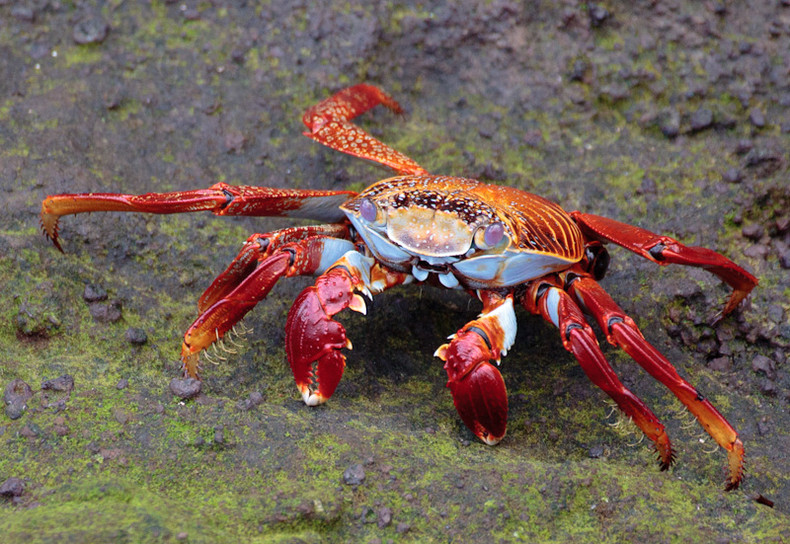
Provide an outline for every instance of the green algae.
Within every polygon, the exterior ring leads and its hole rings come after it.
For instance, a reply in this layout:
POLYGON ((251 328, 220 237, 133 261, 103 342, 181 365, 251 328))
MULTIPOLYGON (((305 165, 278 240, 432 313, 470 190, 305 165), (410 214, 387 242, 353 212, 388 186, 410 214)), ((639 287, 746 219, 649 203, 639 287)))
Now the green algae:
MULTIPOLYGON (((43 193, 92 189, 77 176, 31 169, 30 163, 81 156, 79 149, 42 149, 29 134, 3 149, 0 162, 25 159, 17 195, 8 197, 14 215, 2 218, 0 372, 4 384, 18 376, 37 388, 42 380, 70 372, 78 383, 63 413, 43 406, 40 391, 22 420, 0 422, 0 479, 14 474, 30 484, 19 505, 4 502, 0 530, 13 541, 178 541, 182 532, 193 542, 446 541, 617 542, 626 534, 645 542, 681 542, 725 534, 748 543, 781 538, 786 513, 765 510, 741 493, 724 495, 719 488, 723 456, 684 452, 672 474, 658 473, 649 446, 627 446, 634 441, 626 429, 606 427, 603 394, 594 390, 561 347, 552 328, 520 312, 520 340, 502 364, 513 400, 509 435, 497 449, 479 445, 457 419, 434 348, 475 313, 444 305, 445 293, 382 295, 383 306, 400 297, 406 310, 372 312, 366 319, 341 317, 355 343, 344 380, 329 405, 313 410, 301 405, 287 367, 281 337, 288 305, 305 282, 280 286, 248 318, 256 331, 235 360, 205 370, 204 397, 182 404, 167 392, 167 382, 178 373, 179 338, 195 315, 195 300, 248 236, 283 224, 208 217, 100 218, 67 217, 63 223, 67 256, 59 255, 35 232, 36 206, 43 193), (95 323, 80 296, 86 281, 99 283, 124 304, 123 321, 112 324, 95 323), (61 324, 47 338, 32 338, 13 324, 24 300, 45 303, 61 324), (342 471, 355 462, 364 464, 368 476, 360 487, 342 484, 342 471), (129 326, 145 328, 150 338, 145 346, 131 347, 122 337, 129 326), (262 391, 265 403, 252 411, 238 411, 235 404, 252 391, 262 391), (379 529, 376 509, 383 505, 393 510, 393 524, 379 529), (421 325, 436 331, 425 346, 410 334, 421 325), (605 457, 588 460, 590 447, 603 443, 605 457), (115 385, 128 377, 130 386, 120 392, 115 385), (405 326, 385 320, 406 317, 405 326)), ((277 183, 326 189, 335 170, 344 170, 356 191, 384 174, 299 141, 298 113, 346 82, 356 82, 382 61, 373 54, 342 75, 330 73, 317 82, 289 62, 287 43, 275 42, 285 54, 271 55, 268 35, 244 57, 244 68, 235 68, 226 57, 235 42, 234 9, 200 5, 204 20, 182 21, 175 5, 156 1, 148 7, 115 5, 138 24, 127 28, 119 11, 107 44, 59 49, 64 65, 33 77, 30 93, 52 92, 71 81, 63 103, 78 101, 90 88, 64 69, 108 71, 100 52, 116 44, 144 61, 126 67, 121 76, 131 92, 118 111, 100 111, 107 120, 88 156, 92 182, 139 192, 183 188, 205 177, 237 183, 277 183), (193 86, 224 94, 235 87, 263 86, 262 106, 252 96, 244 108, 259 109, 257 122, 238 126, 266 142, 242 157, 224 156, 222 144, 204 145, 218 127, 199 128, 209 117, 193 86), (144 185, 133 180, 140 163, 112 169, 125 153, 100 144, 132 138, 135 152, 174 169, 144 173, 144 185), (125 129, 167 115, 169 96, 181 96, 169 130, 126 134, 125 129), (155 79, 174 80, 161 95, 155 79), (255 152, 263 155, 258 170, 242 165, 255 161, 255 152), (208 162, 196 155, 208 148, 216 152, 208 162), (217 65, 228 66, 232 77, 218 76, 217 65), (146 106, 146 92, 163 104, 146 106)), ((507 182, 563 198, 563 204, 592 211, 608 206, 659 225, 695 198, 701 206, 723 205, 694 182, 716 176, 731 157, 709 152, 708 143, 691 140, 684 155, 631 123, 627 109, 647 96, 616 102, 598 101, 600 126, 570 112, 558 123, 557 99, 516 114, 472 88, 437 90, 430 77, 399 79, 396 73, 380 82, 414 110, 404 121, 385 113, 359 121, 435 173, 464 173, 488 162, 508 173, 507 182), (507 139, 526 127, 540 129, 543 146, 526 148, 507 139), (646 174, 658 177, 657 201, 634 193, 646 174), (480 137, 478 124, 499 118, 493 138, 480 137), (589 178, 604 187, 599 199, 582 193, 589 178), (558 167, 555 158, 579 164, 576 170, 558 167), (582 157, 564 148, 581 149, 591 147, 582 157), (467 107, 454 106, 465 95, 467 107)), ((661 322, 666 295, 649 293, 653 271, 607 283, 635 310, 644 329, 661 322)), ((771 496, 783 493, 777 461, 766 454, 752 430, 749 454, 756 464, 755 487, 771 496)), ((748 428, 756 402, 732 398, 717 376, 702 372, 715 389, 709 394, 739 429, 748 428)), ((396 5, 382 33, 437 18, 429 7, 396 5)), ((67 116, 24 123, 25 131, 63 134, 77 122, 67 116)), ((669 85, 685 91, 672 71, 690 59, 670 42, 664 72, 669 85)), ((729 243, 728 254, 739 255, 738 225, 729 222, 715 241, 729 243)), ((311 70, 333 64, 301 43, 297 55, 311 70)), ((283 18, 280 35, 309 28, 305 11, 283 18)), ((625 41, 610 29, 596 44, 606 52, 617 51, 625 41)), ((675 443, 691 450, 695 434, 681 432, 668 414, 675 443)), ((647 388, 650 405, 667 405, 670 394, 647 388)), ((625 65, 619 60, 600 65, 611 75, 625 65)), ((225 102, 216 116, 232 115, 233 104, 225 102)), ((726 112, 732 111, 732 96, 720 97, 726 112)), ((616 365, 626 366, 626 358, 607 352, 616 365)), ((763 283, 770 289, 781 280, 768 275, 763 283)), ((20 131, 19 116, 7 126, 20 131)), ((639 65, 655 62, 645 55, 639 65)))

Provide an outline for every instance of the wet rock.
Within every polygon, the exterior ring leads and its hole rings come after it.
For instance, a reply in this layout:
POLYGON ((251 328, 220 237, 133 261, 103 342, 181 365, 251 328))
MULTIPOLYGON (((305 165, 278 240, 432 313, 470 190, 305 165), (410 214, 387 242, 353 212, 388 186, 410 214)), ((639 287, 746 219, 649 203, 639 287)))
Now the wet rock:
POLYGON ((241 153, 247 141, 247 139, 244 134, 238 131, 228 131, 224 137, 224 144, 226 153, 232 153, 237 154, 241 153))
POLYGON ((780 266, 784 269, 790 269, 790 248, 783 251, 779 256, 779 260, 780 266))
POLYGON ((735 154, 741 155, 745 154, 751 151, 754 145, 752 141, 744 138, 745 139, 740 139, 737 143, 735 150, 735 154))
POLYGON ((44 381, 41 385, 41 389, 62 392, 71 392, 74 388, 74 378, 70 375, 66 374, 54 379, 44 381))
POLYGON ((754 170, 756 177, 766 177, 772 174, 780 168, 782 160, 779 154, 770 150, 758 149, 753 149, 747 153, 745 160, 745 166, 754 170))
POLYGON ((4 401, 6 405, 5 411, 7 416, 13 420, 20 418, 27 408, 27 401, 32 397, 33 393, 29 385, 20 379, 15 379, 6 386, 4 393, 4 401))
POLYGON ((782 307, 777 304, 772 304, 767 308, 766 314, 769 320, 775 323, 780 324, 785 323, 784 315, 784 311, 782 307))
POLYGON ((0 496, 11 498, 20 496, 24 493, 25 485, 24 481, 22 479, 15 477, 10 477, 0 484, 0 496))
POLYGON ((718 372, 730 372, 732 369, 732 365, 731 361, 729 357, 721 356, 723 357, 718 357, 711 360, 707 363, 708 368, 718 372))
POLYGON ((130 343, 134 345, 144 345, 147 341, 147 334, 142 328, 131 327, 126 330, 125 335, 125 339, 130 343))
POLYGON ((197 9, 193 8, 187 8, 182 11, 182 15, 185 20, 191 21, 200 20, 200 13, 197 9))
POLYGON ((663 111, 659 118, 659 128, 664 136, 671 139, 677 137, 680 132, 680 113, 675 109, 670 109, 663 111))
POLYGON ((411 529, 411 525, 405 522, 399 522, 396 526, 395 532, 399 534, 403 534, 407 533, 411 529))
POLYGON ((641 186, 636 190, 637 194, 653 195, 657 193, 657 186, 655 181, 651 176, 645 175, 642 180, 641 186))
POLYGON ((380 530, 391 525, 393 512, 391 508, 387 507, 383 507, 378 510, 377 515, 377 525, 380 530))
POLYGON ((576 59, 574 62, 568 75, 569 80, 579 82, 584 81, 585 78, 590 71, 590 65, 586 60, 582 59, 576 59))
POLYGON ((114 323, 118 321, 122 318, 122 306, 120 301, 115 300, 108 303, 93 303, 89 305, 89 312, 95 321, 101 323, 114 323))
POLYGON ((11 16, 18 20, 31 23, 35 21, 35 13, 32 8, 25 6, 14 6, 11 11, 11 16))
POLYGON ((760 384, 760 388, 761 392, 767 396, 774 397, 777 393, 777 388, 774 382, 768 379, 764 379, 760 384))
POLYGON ((225 443, 224 432, 224 426, 219 425, 214 428, 213 442, 218 445, 222 445, 225 443))
POLYGON ((119 390, 123 390, 127 388, 129 384, 129 380, 125 378, 121 378, 115 387, 119 390))
POLYGON ((61 324, 61 320, 59 316, 59 309, 53 307, 51 300, 27 300, 20 304, 16 319, 16 328, 19 333, 27 337, 31 337, 48 338, 60 329, 61 324))
POLYGON ((602 6, 598 4, 588 4, 588 12, 590 20, 591 26, 595 27, 599 27, 603 25, 610 17, 610 13, 607 9, 602 6))
POLYGON ((747 247, 743 250, 743 254, 749 258, 760 259, 764 259, 770 252, 770 247, 764 244, 755 244, 747 247))
POLYGON ((93 284, 86 284, 85 288, 83 292, 83 300, 90 303, 102 301, 107 299, 108 295, 106 290, 102 286, 93 284))
POLYGON ((343 476, 343 482, 347 485, 354 485, 356 486, 361 484, 364 482, 366 475, 364 468, 362 464, 355 464, 350 466, 344 471, 343 476))
POLYGON ((91 14, 87 16, 80 21, 76 23, 73 29, 72 35, 74 42, 81 45, 92 44, 97 44, 103 42, 106 38, 110 29, 109 24, 98 15, 91 14))
POLYGON ((259 392, 251 392, 248 398, 241 401, 237 404, 237 409, 244 411, 248 411, 253 409, 259 405, 263 402, 263 395, 259 392))
POLYGON ((698 132, 709 128, 712 126, 714 118, 713 113, 710 109, 702 107, 696 110, 692 115, 690 119, 690 127, 693 132, 698 132))
POLYGON ((776 362, 769 358, 763 355, 757 355, 752 362, 752 370, 756 372, 764 374, 768 379, 773 380, 776 378, 776 362))
POLYGON ((29 423, 24 425, 20 431, 20 435, 26 438, 36 438, 41 436, 41 429, 38 425, 29 423))
POLYGON ((130 414, 121 408, 117 407, 112 410, 114 419, 120 424, 126 424, 130 419, 130 414))
POLYGON ((747 225, 742 228, 742 235, 747 238, 754 241, 758 240, 762 237, 764 233, 764 229, 761 224, 753 223, 748 225, 747 225))
POLYGON ((733 168, 729 168, 723 175, 723 180, 729 183, 736 184, 742 182, 742 175, 739 169, 733 168))
POLYGON ((765 116, 763 112, 758 108, 754 108, 750 110, 749 119, 752 124, 753 125, 758 128, 763 128, 766 124, 765 116))
POLYGON ((202 385, 201 381, 194 378, 173 378, 169 385, 170 391, 177 397, 183 399, 191 399, 195 397, 200 393, 202 385))
POLYGON ((589 457, 595 459, 601 458, 604 454, 604 446, 599 444, 599 445, 592 446, 589 450, 589 457))
POLYGON ((541 131, 536 129, 528 131, 524 134, 523 141, 527 146, 532 148, 536 148, 540 147, 543 143, 543 135, 541 131))

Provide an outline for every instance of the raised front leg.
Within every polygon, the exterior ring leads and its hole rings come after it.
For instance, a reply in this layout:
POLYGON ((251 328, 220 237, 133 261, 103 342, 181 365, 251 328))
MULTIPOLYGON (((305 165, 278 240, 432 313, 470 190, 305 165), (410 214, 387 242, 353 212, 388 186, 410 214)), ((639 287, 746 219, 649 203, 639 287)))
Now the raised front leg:
POLYGON ((737 307, 740 303, 758 283, 758 279, 725 257, 714 251, 703 247, 687 246, 672 238, 656 234, 641 228, 604 217, 575 211, 570 213, 587 237, 595 240, 612 242, 660 265, 679 264, 703 268, 716 275, 732 287, 733 291, 722 311, 713 318, 715 324, 737 307))
POLYGON ((402 113, 401 105, 375 86, 364 84, 359 84, 342 90, 307 110, 302 119, 309 130, 303 134, 314 140, 335 150, 354 156, 370 160, 388 167, 401 174, 427 174, 425 170, 410 158, 381 142, 350 122, 355 117, 380 104, 385 106, 397 113, 402 113))
POLYGON ((652 376, 665 385, 688 409, 697 419, 706 431, 728 453, 729 473, 726 489, 731 490, 738 487, 743 475, 744 447, 735 430, 707 399, 693 386, 679 375, 674 367, 657 349, 647 342, 631 318, 625 314, 603 288, 591 278, 582 276, 574 280, 568 289, 595 319, 611 344, 618 346, 627 353, 652 376))
POLYGON ((334 392, 342 376, 345 365, 345 357, 340 351, 343 347, 351 349, 351 344, 346 336, 344 327, 331 316, 347 308, 365 314, 366 306, 360 293, 371 296, 389 288, 412 280, 411 275, 391 271, 355 251, 347 253, 318 278, 313 286, 306 288, 296 299, 289 312, 286 324, 286 353, 298 387, 306 404, 312 406, 325 402, 334 392))
POLYGON ((48 196, 42 203, 41 220, 44 233, 62 251, 58 236, 58 221, 61 216, 94 211, 117 211, 165 214, 204 211, 210 211, 216 215, 257 216, 280 216, 306 218, 327 222, 341 222, 345 217, 339 206, 357 193, 350 191, 330 191, 282 189, 248 186, 234 186, 223 183, 217 183, 206 189, 136 195, 109 193, 91 193, 65 194, 48 196))
POLYGON ((448 376, 447 387, 451 390, 455 406, 461 418, 467 426, 480 440, 490 445, 498 443, 506 433, 508 405, 506 388, 501 375, 496 366, 515 340, 516 326, 512 293, 505 296, 492 291, 477 291, 483 303, 483 310, 478 319, 470 322, 451 337, 451 342, 438 347, 435 355, 445 362, 444 367, 448 376))
POLYGON ((675 455, 664 427, 652 411, 635 395, 623 385, 603 355, 594 333, 581 311, 568 293, 553 285, 534 283, 521 301, 527 310, 542 316, 558 328, 564 347, 575 357, 590 380, 614 400, 623 413, 630 418, 648 438, 652 440, 659 455, 660 470, 666 470, 673 463, 675 455))
MULTIPOLYGON (((182 345, 182 360, 186 374, 193 377, 198 375, 200 353, 219 340, 259 302, 266 296, 277 281, 284 276, 309 275, 323 272, 329 264, 337 260, 345 253, 353 250, 353 243, 349 240, 321 234, 298 239, 298 232, 285 232, 292 229, 252 236, 225 272, 218 277, 201 298, 198 317, 185 333, 182 345), (270 251, 264 244, 273 238, 278 245, 270 251), (290 234, 296 241, 282 243, 290 234)), ((333 226, 329 225, 326 232, 331 232, 333 226)))

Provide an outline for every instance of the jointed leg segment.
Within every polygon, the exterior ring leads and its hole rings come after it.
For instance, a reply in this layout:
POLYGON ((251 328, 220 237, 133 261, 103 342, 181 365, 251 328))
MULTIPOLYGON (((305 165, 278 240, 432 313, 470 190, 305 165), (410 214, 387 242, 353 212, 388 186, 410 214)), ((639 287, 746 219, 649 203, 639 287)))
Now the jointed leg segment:
POLYGON ((605 358, 601 350, 593 331, 585 319, 580 309, 567 292, 556 286, 545 283, 534 283, 522 298, 522 303, 528 311, 541 315, 559 329, 564 347, 573 354, 590 380, 612 398, 625 415, 632 419, 644 434, 653 441, 659 456, 661 470, 667 470, 674 460, 674 453, 668 436, 664 427, 652 411, 635 395, 622 384, 605 358))
POLYGON ((348 231, 341 225, 328 225, 321 227, 309 227, 285 230, 250 237, 237 257, 203 294, 199 308, 200 314, 186 332, 182 346, 182 359, 186 373, 192 376, 197 376, 199 353, 221 338, 259 302, 266 296, 277 281, 283 276, 310 275, 320 272, 346 252, 353 250, 353 245, 350 240, 331 236, 331 234, 348 236, 348 231), (263 242, 269 242, 265 248, 263 242))
POLYGON ((733 291, 722 311, 713 318, 714 324, 733 311, 758 283, 758 279, 722 255, 704 247, 686 246, 673 238, 656 234, 641 228, 604 217, 574 211, 571 215, 588 239, 612 242, 660 265, 679 264, 703 268, 716 275, 732 287, 733 291))
POLYGON ((624 313, 599 284, 589 277, 579 276, 570 283, 569 291, 597 321, 610 343, 619 347, 627 353, 652 376, 670 389, 697 419, 710 436, 728 453, 729 473, 726 490, 736 489, 742 479, 744 451, 743 445, 734 429, 707 399, 695 388, 680 376, 672 365, 657 349, 647 342, 631 318, 624 313))
POLYGON ((60 216, 95 211, 118 211, 166 214, 202 211, 210 211, 216 215, 253 216, 279 216, 309 218, 320 221, 341 222, 345 216, 338 206, 357 194, 351 191, 329 191, 286 189, 246 186, 234 186, 223 183, 217 183, 206 189, 136 195, 108 193, 61 194, 47 197, 42 203, 41 220, 45 235, 62 251, 58 237, 58 221, 60 216))

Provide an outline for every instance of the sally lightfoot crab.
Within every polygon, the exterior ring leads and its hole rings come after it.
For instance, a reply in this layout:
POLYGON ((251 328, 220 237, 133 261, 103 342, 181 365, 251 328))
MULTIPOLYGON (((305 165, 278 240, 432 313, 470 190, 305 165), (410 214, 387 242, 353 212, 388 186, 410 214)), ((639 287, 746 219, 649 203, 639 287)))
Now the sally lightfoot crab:
POLYGON ((332 317, 346 308, 365 314, 365 299, 398 285, 423 282, 450 289, 463 289, 482 300, 482 313, 451 336, 435 353, 444 363, 453 400, 461 419, 485 444, 496 444, 505 436, 508 402, 504 381, 497 367, 516 339, 515 303, 555 325, 565 348, 572 353, 593 383, 600 387, 655 445, 662 471, 674 463, 675 453, 663 425, 649 408, 622 384, 605 359, 585 314, 597 321, 608 342, 623 349, 645 370, 671 390, 727 454, 729 467, 726 489, 736 489, 742 480, 744 449, 736 431, 704 396, 683 378, 659 351, 646 341, 635 324, 600 286, 609 258, 604 243, 614 243, 660 265, 680 264, 704 268, 734 288, 717 320, 732 312, 757 284, 756 278, 718 253, 607 218, 577 211, 567 213, 557 204, 521 190, 456 177, 431 175, 409 157, 387 146, 350 122, 353 118, 380 104, 400 113, 397 102, 374 86, 361 84, 343 90, 307 110, 303 117, 307 136, 330 148, 392 168, 398 176, 378 181, 361 192, 281 189, 218 183, 206 189, 137 195, 102 193, 49 195, 42 203, 41 218, 44 232, 61 251, 58 229, 59 216, 92 211, 126 211, 160 213, 210 211, 217 215, 280 216, 314 219, 324 224, 288 228, 250 236, 228 268, 214 280, 198 301, 198 316, 183 336, 182 359, 186 375, 197 377, 199 354, 224 336, 265 296, 282 276, 317 275, 316 283, 302 291, 289 311, 286 326, 285 349, 299 390, 308 405, 322 404, 332 395, 346 366, 342 348, 352 348, 344 327, 332 317))

